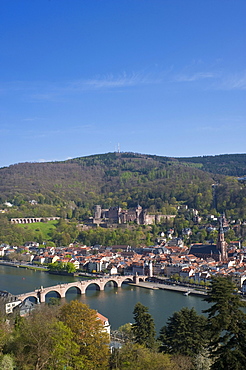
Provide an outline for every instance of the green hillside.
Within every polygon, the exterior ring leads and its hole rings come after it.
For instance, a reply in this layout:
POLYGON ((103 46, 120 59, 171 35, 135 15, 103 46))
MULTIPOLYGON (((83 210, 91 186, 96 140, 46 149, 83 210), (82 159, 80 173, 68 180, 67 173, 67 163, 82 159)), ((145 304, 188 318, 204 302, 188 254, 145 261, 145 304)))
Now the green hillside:
POLYGON ((1 204, 8 200, 20 208, 10 213, 12 217, 24 216, 38 216, 61 215, 62 209, 66 211, 69 216, 82 220, 91 215, 95 204, 100 204, 106 208, 119 205, 126 207, 136 206, 138 202, 150 212, 168 212, 170 205, 181 204, 186 204, 191 208, 195 208, 208 213, 214 206, 212 184, 217 183, 216 196, 218 211, 231 210, 240 217, 244 216, 245 201, 246 197, 245 188, 232 174, 233 170, 240 176, 244 175, 246 155, 224 155, 212 157, 172 158, 134 153, 108 153, 77 158, 61 162, 33 163, 21 163, 0 169, 0 184, 1 204), (28 201, 33 199, 38 202, 38 206, 28 206, 28 201), (226 176, 221 174, 226 170, 226 176))
POLYGON ((202 169, 202 170, 216 174, 221 174, 225 175, 241 177, 246 175, 246 154, 223 154, 225 155, 208 156, 184 158, 176 158, 182 163, 186 163, 190 165, 194 165, 202 169))
POLYGON ((128 206, 135 205, 138 201, 146 207, 154 205, 159 209, 162 202, 167 201, 173 197, 177 197, 179 201, 188 201, 192 203, 193 193, 198 191, 202 192, 206 189, 215 181, 211 174, 187 166, 169 158, 127 153, 109 153, 107 154, 84 157, 62 162, 42 163, 23 163, 0 169, 0 191, 2 200, 12 200, 17 198, 34 199, 41 203, 58 204, 72 200, 78 203, 94 205, 99 202, 105 206, 116 205, 120 202, 127 202, 128 206))

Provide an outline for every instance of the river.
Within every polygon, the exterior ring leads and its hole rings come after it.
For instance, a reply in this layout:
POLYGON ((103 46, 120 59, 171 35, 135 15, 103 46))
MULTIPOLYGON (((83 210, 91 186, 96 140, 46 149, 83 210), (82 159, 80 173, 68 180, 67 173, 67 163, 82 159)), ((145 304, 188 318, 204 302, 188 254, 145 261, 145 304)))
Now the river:
MULTIPOLYGON (((178 311, 183 307, 194 308, 200 315, 203 310, 208 308, 207 303, 203 301, 202 297, 189 295, 185 296, 181 293, 171 291, 159 290, 154 290, 137 287, 124 284, 121 288, 107 287, 105 291, 89 290, 83 295, 77 295, 75 291, 69 290, 66 296, 66 300, 78 299, 87 304, 92 308, 97 310, 109 319, 111 326, 113 330, 128 322, 133 322, 133 310, 136 303, 139 302, 148 307, 150 313, 154 318, 157 334, 161 327, 166 324, 166 320, 176 311, 178 311)), ((14 295, 31 291, 41 286, 46 287, 60 283, 73 282, 80 278, 74 277, 51 275, 45 272, 35 271, 26 269, 0 265, 0 290, 6 290, 14 295)))

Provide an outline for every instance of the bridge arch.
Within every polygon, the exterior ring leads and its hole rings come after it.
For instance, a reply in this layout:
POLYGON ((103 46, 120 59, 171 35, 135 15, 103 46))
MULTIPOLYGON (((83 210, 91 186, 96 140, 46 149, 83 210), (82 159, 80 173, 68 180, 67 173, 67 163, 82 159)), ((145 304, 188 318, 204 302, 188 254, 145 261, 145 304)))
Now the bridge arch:
POLYGON ((69 293, 69 291, 72 292, 72 290, 75 290, 77 294, 83 295, 82 294, 82 290, 76 285, 72 286, 71 286, 66 289, 64 293, 65 295, 69 293))
POLYGON ((44 296, 41 300, 41 301, 45 301, 54 296, 55 294, 55 298, 62 298, 62 296, 60 292, 58 290, 54 289, 50 289, 47 291, 45 291, 44 296))
POLYGON ((128 277, 126 276, 124 280, 123 279, 122 283, 132 282, 131 283, 133 282, 133 278, 132 277, 128 277))
POLYGON ((35 303, 38 304, 39 302, 39 297, 37 295, 31 294, 32 295, 25 296, 25 298, 21 301, 24 302, 27 300, 31 300, 30 301, 35 303))
POLYGON ((91 288, 95 287, 97 291, 98 290, 101 290, 101 288, 99 284, 97 282, 93 281, 87 285, 85 291, 86 292, 88 290, 92 290, 91 288))
POLYGON ((104 291, 105 289, 105 287, 109 287, 113 285, 114 288, 118 288, 119 287, 119 283, 112 278, 112 279, 106 281, 103 287, 104 291))

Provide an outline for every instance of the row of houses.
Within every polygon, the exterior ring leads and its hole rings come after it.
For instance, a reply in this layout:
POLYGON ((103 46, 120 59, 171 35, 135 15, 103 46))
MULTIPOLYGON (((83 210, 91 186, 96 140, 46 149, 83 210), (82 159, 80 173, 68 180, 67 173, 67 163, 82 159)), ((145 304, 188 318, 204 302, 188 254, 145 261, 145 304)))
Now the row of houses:
POLYGON ((172 238, 168 242, 164 242, 149 247, 133 248, 129 245, 115 245, 108 247, 98 245, 96 246, 88 246, 76 244, 72 244, 67 247, 50 247, 37 245, 38 243, 30 242, 21 247, 12 247, 5 245, 0 245, 0 257, 11 259, 12 252, 21 252, 20 257, 32 264, 37 264, 44 265, 55 262, 72 263, 76 269, 87 273, 117 275, 127 275, 134 274, 154 276, 157 275, 169 277, 177 275, 182 279, 191 279, 197 282, 209 280, 212 275, 219 274, 232 277, 239 289, 245 289, 242 284, 246 279, 246 249, 242 247, 238 241, 232 242, 226 246, 226 254, 225 258, 214 258, 220 254, 210 254, 211 243, 205 246, 208 249, 207 256, 198 252, 205 247, 201 244, 194 244, 189 248, 182 243, 179 238, 172 238))

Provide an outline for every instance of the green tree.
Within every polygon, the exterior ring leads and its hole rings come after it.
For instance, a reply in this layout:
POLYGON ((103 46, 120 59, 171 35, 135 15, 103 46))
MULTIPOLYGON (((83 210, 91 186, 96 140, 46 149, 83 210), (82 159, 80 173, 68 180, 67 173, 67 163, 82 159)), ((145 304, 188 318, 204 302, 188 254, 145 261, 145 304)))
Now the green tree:
POLYGON ((132 328, 132 324, 130 323, 126 323, 118 328, 118 331, 124 342, 132 342, 134 339, 132 328))
POLYGON ((0 366, 1 370, 14 370, 14 362, 13 358, 10 354, 6 354, 1 357, 0 358, 0 366))
POLYGON ((75 356, 79 351, 79 348, 73 339, 73 332, 61 322, 58 322, 53 311, 46 306, 43 308, 37 309, 32 312, 31 315, 20 321, 16 328, 12 342, 9 346, 9 351, 14 353, 18 369, 33 370, 31 369, 39 370, 52 368, 62 370, 66 365, 68 369, 77 369, 75 362, 74 364, 75 356))
POLYGON ((213 363, 213 361, 210 356, 209 350, 208 348, 204 348, 199 354, 197 354, 193 360, 193 364, 194 364, 196 370, 210 370, 213 363))
POLYGON ((75 266, 72 262, 68 262, 66 265, 66 269, 68 273, 74 273, 76 271, 76 267, 75 266))
POLYGON ((48 264, 48 268, 53 271, 60 271, 65 270, 65 268, 63 262, 61 262, 55 261, 54 263, 50 263, 48 264))
POLYGON ((125 345, 119 350, 114 350, 111 356, 111 364, 110 368, 120 370, 142 370, 146 369, 157 370, 178 370, 174 363, 173 364, 169 355, 152 351, 144 346, 137 344, 129 343, 125 345))
POLYGON ((73 332, 75 341, 79 347, 80 351, 80 356, 83 366, 82 368, 93 370, 94 369, 100 369, 104 370, 108 367, 109 353, 109 335, 106 333, 100 320, 98 320, 96 311, 91 309, 86 305, 76 300, 68 303, 61 307, 59 317, 73 332))
POLYGON ((6 322, 6 321, 3 316, 2 317, 0 313, 0 356, 2 353, 2 351, 4 347, 9 340, 11 335, 11 331, 10 327, 6 322))
POLYGON ((233 229, 229 229, 226 233, 225 235, 225 239, 229 245, 230 241, 235 240, 235 233, 233 229))
POLYGON ((194 309, 195 308, 190 309, 185 307, 179 311, 174 313, 167 321, 167 325, 161 328, 159 338, 158 338, 161 343, 161 350, 168 353, 173 354, 178 354, 188 356, 194 356, 199 353, 206 344, 207 335, 205 329, 206 319, 203 315, 198 315, 194 309))
MULTIPOLYGON (((194 370, 194 362, 192 358, 191 357, 178 354, 174 354, 173 356, 172 354, 172 361, 173 361, 175 365, 174 370, 194 370)), ((204 368, 203 370, 208 370, 204 368)))
POLYGON ((148 231, 146 238, 146 243, 148 246, 152 244, 151 241, 151 235, 148 231))
POLYGON ((79 354, 79 346, 75 342, 73 338, 74 337, 73 333, 70 328, 68 328, 62 321, 58 321, 54 323, 52 332, 51 337, 52 350, 49 362, 49 369, 55 369, 59 370, 68 369, 72 370, 77 369, 81 369, 80 359, 77 355, 79 354))
POLYGON ((241 300, 240 296, 235 293, 235 286, 229 278, 221 277, 213 277, 210 290, 207 297, 203 300, 213 305, 208 309, 203 312, 208 313, 208 327, 211 334, 210 345, 211 356, 215 359, 212 369, 217 370, 223 369, 230 370, 242 370, 246 368, 246 314, 242 311, 242 307, 245 307, 245 303, 241 300))
POLYGON ((60 306, 61 302, 59 298, 54 297, 50 297, 48 302, 48 306, 60 306))
POLYGON ((139 302, 135 305, 133 313, 135 322, 132 326, 132 330, 135 338, 135 342, 141 345, 143 345, 149 348, 153 348, 156 342, 155 339, 155 326, 153 318, 149 312, 148 313, 148 308, 139 302))

